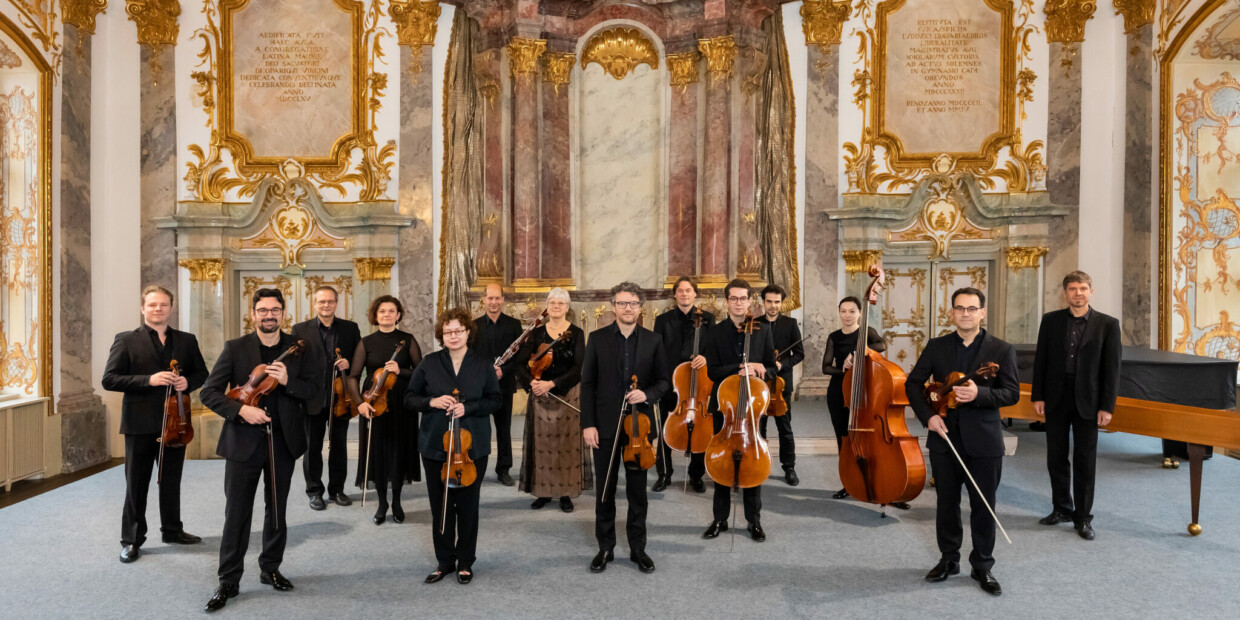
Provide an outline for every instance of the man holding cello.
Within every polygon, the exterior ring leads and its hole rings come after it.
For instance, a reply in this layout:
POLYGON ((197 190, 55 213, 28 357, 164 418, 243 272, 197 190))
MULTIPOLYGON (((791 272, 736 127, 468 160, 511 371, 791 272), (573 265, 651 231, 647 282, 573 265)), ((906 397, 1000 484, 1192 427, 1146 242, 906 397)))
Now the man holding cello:
MULTIPOLYGON (((695 341, 695 321, 700 321, 701 343, 703 343, 708 329, 716 323, 714 314, 702 311, 694 306, 699 292, 689 276, 679 276, 673 287, 675 306, 656 317, 654 331, 661 336, 669 370, 673 372, 681 363, 690 363, 693 371, 697 371, 706 365, 705 357, 693 348, 695 341)), ((657 493, 666 490, 670 484, 673 471, 671 448, 661 441, 657 457, 658 477, 651 490, 657 493)), ((701 453, 692 453, 688 467, 688 483, 694 492, 705 493, 705 486, 702 479, 705 473, 704 458, 701 453)), ((678 404, 677 393, 670 387, 662 399, 660 415, 664 426, 678 404)))
POLYGON ((147 532, 146 505, 151 475, 157 461, 160 469, 159 496, 162 541, 173 544, 193 544, 201 542, 201 538, 185 532, 180 517, 180 483, 186 447, 160 446, 166 401, 170 391, 188 394, 199 388, 206 379, 207 369, 194 335, 171 328, 167 323, 173 307, 173 294, 165 288, 152 285, 142 289, 140 309, 144 323, 135 330, 116 334, 101 381, 105 390, 124 392, 120 431, 125 437, 125 455, 126 497, 123 510, 120 561, 125 564, 137 560, 147 532), (169 369, 174 360, 180 365, 181 374, 177 375, 169 369))
POLYGON ((257 331, 227 342, 201 392, 202 403, 224 419, 216 454, 226 459, 224 484, 226 496, 224 530, 221 538, 218 574, 220 584, 204 608, 209 612, 223 608, 229 598, 237 596, 249 539, 254 501, 260 478, 264 477, 265 516, 263 530, 263 549, 259 556, 260 582, 282 592, 293 589, 293 584, 279 572, 287 540, 286 507, 295 460, 307 450, 303 409, 319 415, 318 404, 320 368, 313 363, 313 358, 297 354, 305 343, 279 330, 284 314, 284 297, 277 288, 261 288, 252 295, 251 317, 257 331))
POLYGON ((611 300, 617 321, 592 333, 587 342, 582 370, 581 391, 581 423, 585 443, 592 448, 596 478, 595 527, 599 551, 589 565, 590 572, 599 573, 614 559, 616 506, 615 497, 619 469, 624 468, 628 506, 626 529, 631 559, 643 573, 653 572, 656 566, 645 551, 647 502, 646 489, 646 471, 655 458, 652 442, 657 441, 657 423, 652 407, 668 389, 670 373, 661 337, 638 324, 645 292, 633 282, 624 282, 611 289, 611 300), (621 448, 630 445, 645 453, 627 461, 621 448), (645 418, 646 437, 633 437, 633 427, 642 425, 641 417, 645 418))

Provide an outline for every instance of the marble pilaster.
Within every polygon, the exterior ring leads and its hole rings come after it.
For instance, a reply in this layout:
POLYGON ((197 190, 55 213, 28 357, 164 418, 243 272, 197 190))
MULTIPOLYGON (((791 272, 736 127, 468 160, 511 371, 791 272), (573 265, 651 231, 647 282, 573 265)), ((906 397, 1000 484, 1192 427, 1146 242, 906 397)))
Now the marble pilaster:
POLYGON ((1078 268, 1079 213, 1081 180, 1080 171, 1082 105, 1082 53, 1080 44, 1049 43, 1049 74, 1047 186, 1052 204, 1071 206, 1071 211, 1067 216, 1055 220, 1051 223, 1049 252, 1044 262, 1043 307, 1048 310, 1062 307, 1061 282, 1063 275, 1078 268))
POLYGON ((694 275, 698 273, 698 155, 697 132, 699 83, 693 83, 682 89, 673 86, 669 128, 669 160, 670 173, 668 239, 668 277, 673 280, 683 275, 694 275))
POLYGON ((505 140, 504 107, 500 102, 500 87, 499 80, 501 59, 499 49, 475 55, 474 61, 475 73, 483 95, 482 118, 484 129, 483 142, 484 160, 483 232, 478 253, 478 283, 504 282, 507 263, 503 249, 506 226, 505 192, 505 173, 507 162, 505 155, 505 140))
MULTIPOLYGON (((174 231, 157 228, 156 219, 173 215, 176 209, 176 189, 179 178, 176 153, 175 47, 171 45, 143 45, 141 49, 141 74, 140 119, 141 123, 140 200, 141 221, 140 234, 141 251, 140 268, 142 286, 156 284, 173 291, 177 290, 177 269, 174 231)), ((178 319, 175 312, 170 318, 170 324, 176 328, 178 319)))
MULTIPOLYGON (((223 350, 226 339, 224 293, 230 279, 227 268, 215 272, 223 279, 217 280, 203 278, 191 271, 188 295, 182 303, 188 303, 187 325, 183 328, 196 336, 208 368, 213 368, 219 353, 223 350)), ((195 439, 187 447, 186 457, 192 459, 217 459, 215 452, 219 434, 222 429, 223 419, 200 404, 199 395, 196 391, 193 395, 194 403, 194 419, 195 439)), ((223 259, 200 259, 218 261, 225 266, 223 259)))
POLYGON ((1004 292, 1005 296, 1004 302, 1006 308, 1003 337, 1007 341, 1015 343, 1032 343, 1037 341, 1037 333, 1041 318, 1035 308, 1030 308, 1030 302, 1038 297, 1039 281, 1043 276, 1042 261, 1035 257, 1032 264, 1015 264, 1012 258, 1008 257, 1002 268, 1007 270, 1004 292))
POLYGON ((514 67, 512 71, 512 158, 512 229, 513 281, 530 281, 538 279, 540 256, 539 185, 540 175, 538 102, 539 84, 536 59, 533 66, 525 70, 514 67))
POLYGON ((399 183, 397 207, 399 213, 413 219, 412 225, 401 229, 398 235, 397 268, 398 275, 397 292, 406 309, 401 328, 411 332, 423 349, 429 351, 433 342, 436 282, 430 277, 429 266, 437 259, 433 250, 432 206, 433 200, 432 187, 434 171, 431 159, 436 147, 432 140, 432 128, 435 121, 432 105, 432 90, 424 85, 432 82, 433 68, 431 53, 407 46, 400 46, 400 116, 399 183), (415 74, 410 65, 417 62, 422 69, 415 74))
POLYGON ((704 280, 726 282, 729 272, 729 262, 732 184, 732 125, 731 76, 710 71, 702 86, 705 93, 705 120, 702 183, 701 251, 700 272, 704 280))
POLYGON ((761 72, 765 67, 766 55, 747 45, 740 54, 738 81, 746 86, 732 87, 732 97, 735 174, 735 191, 733 211, 735 215, 736 246, 734 271, 738 277, 746 279, 752 286, 765 286, 762 277, 763 255, 759 244, 755 206, 755 171, 754 167, 756 119, 755 112, 758 105, 758 94, 747 86, 761 79, 761 72))
POLYGON ((540 277, 545 280, 572 279, 572 215, 569 136, 570 132, 569 85, 543 81, 540 86, 542 103, 541 152, 541 253, 540 277))
POLYGON ((92 77, 91 34, 72 24, 65 24, 63 34, 67 53, 63 55, 60 126, 60 208, 58 225, 61 240, 57 279, 60 292, 59 315, 54 323, 60 334, 56 357, 59 362, 59 392, 56 397, 55 410, 60 417, 61 433, 62 473, 70 473, 109 459, 106 409, 100 396, 94 392, 92 374, 91 202, 90 181, 91 157, 91 83, 92 77))
POLYGON ((1124 188, 1123 270, 1122 342, 1127 345, 1148 347, 1151 343, 1151 243, 1153 212, 1152 177, 1153 119, 1152 58, 1153 25, 1148 23, 1127 35, 1126 109, 1124 188))

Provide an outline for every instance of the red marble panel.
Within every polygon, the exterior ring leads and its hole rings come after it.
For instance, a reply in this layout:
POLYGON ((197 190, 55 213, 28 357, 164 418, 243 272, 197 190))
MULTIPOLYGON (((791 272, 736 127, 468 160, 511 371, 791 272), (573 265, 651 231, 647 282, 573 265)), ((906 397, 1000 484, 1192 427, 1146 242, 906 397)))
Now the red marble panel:
POLYGON ((706 97, 706 116, 703 170, 703 210, 701 226, 701 275, 726 276, 729 270, 729 241, 731 188, 731 114, 730 89, 727 81, 716 84, 710 83, 705 89, 706 97))
POLYGON ((754 209, 754 189, 755 183, 754 170, 755 127, 752 110, 755 103, 753 95, 747 97, 736 92, 738 99, 734 104, 741 109, 735 130, 737 147, 736 154, 737 162, 736 209, 740 217, 738 222, 736 272, 738 276, 757 277, 761 270, 761 252, 757 235, 756 219, 754 209))
POLYGON ((569 103, 568 88, 561 85, 558 95, 551 84, 544 83, 541 87, 543 116, 541 161, 542 169, 541 187, 542 191, 541 265, 540 272, 542 278, 572 278, 571 193, 569 131, 569 103))
MULTIPOLYGON (((491 278, 503 278, 506 264, 503 248, 505 204, 503 133, 503 119, 501 104, 497 101, 484 103, 484 205, 482 237, 479 248, 479 276, 491 278)), ((499 67, 495 66, 490 70, 494 74, 498 74, 499 67)), ((498 57, 490 61, 498 66, 498 57)))
POLYGON ((512 225, 513 279, 539 278, 539 181, 540 171, 538 145, 537 90, 535 76, 527 75, 513 81, 512 110, 512 206, 513 212, 512 225))
POLYGON ((697 274, 698 227, 697 184, 698 162, 697 136, 698 90, 695 85, 682 93, 677 89, 673 89, 669 135, 669 159, 670 171, 668 241, 668 275, 675 277, 682 275, 693 275, 697 274))

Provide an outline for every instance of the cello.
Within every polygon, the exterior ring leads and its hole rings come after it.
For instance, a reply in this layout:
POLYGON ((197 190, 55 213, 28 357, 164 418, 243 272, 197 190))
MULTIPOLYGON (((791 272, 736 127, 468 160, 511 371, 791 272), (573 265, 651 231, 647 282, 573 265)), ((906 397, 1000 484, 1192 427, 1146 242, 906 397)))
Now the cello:
MULTIPOLYGON (((468 430, 462 429, 457 418, 449 413, 449 428, 443 436, 443 444, 448 457, 441 469, 441 478, 445 484, 441 518, 440 535, 445 532, 448 503, 448 490, 467 487, 473 485, 477 477, 476 467, 468 452, 472 446, 472 435, 468 430)), ((459 403, 459 389, 454 388, 452 395, 459 403)))
MULTIPOLYGON (((175 389, 169 384, 166 391, 159 455, 159 468, 157 476, 157 484, 162 484, 163 456, 165 447, 174 448, 184 448, 194 439, 194 432, 192 424, 190 396, 186 393, 175 389)), ((175 359, 170 362, 170 370, 174 376, 181 377, 179 364, 175 359)))
MULTIPOLYGON (((899 502, 908 502, 919 495, 925 484, 926 466, 917 437, 910 434, 905 419, 905 409, 908 405, 904 387, 906 376, 900 367, 868 348, 868 312, 862 311, 860 321, 858 342, 853 366, 844 373, 845 403, 850 409, 849 429, 840 446, 839 475, 845 490, 859 500, 884 506, 899 502)), ((884 272, 876 265, 870 269, 871 281, 863 298, 876 305, 878 290, 882 287, 884 272)))
MULTIPOLYGON (((721 430, 711 438, 705 456, 705 467, 715 483, 738 489, 758 487, 770 475, 771 457, 767 443, 758 432, 757 421, 766 409, 770 397, 767 384, 756 376, 736 374, 725 378, 719 385, 717 399, 724 418, 721 430)), ((750 360, 751 334, 758 329, 753 316, 748 315, 738 330, 745 334, 741 368, 745 369, 750 360)))
POLYGON ((705 366, 694 370, 691 360, 699 355, 702 324, 702 311, 695 308, 694 325, 694 341, 690 361, 679 364, 673 372, 673 386, 678 398, 676 407, 669 415, 663 430, 663 441, 673 450, 684 451, 687 455, 705 452, 713 434, 713 416, 707 408, 713 384, 710 380, 705 366))

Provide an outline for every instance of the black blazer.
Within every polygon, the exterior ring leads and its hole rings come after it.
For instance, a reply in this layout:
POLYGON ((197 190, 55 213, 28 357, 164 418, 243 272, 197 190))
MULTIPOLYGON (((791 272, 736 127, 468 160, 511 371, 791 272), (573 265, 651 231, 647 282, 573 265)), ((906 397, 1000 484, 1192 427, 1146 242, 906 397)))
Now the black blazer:
MULTIPOLYGON (((1015 349, 1008 343, 982 330, 978 337, 982 339, 973 370, 985 362, 997 362, 1001 368, 994 378, 974 380, 978 388, 976 400, 959 406, 955 411, 961 437, 950 437, 957 447, 975 457, 999 457, 1004 455, 1000 409, 1017 403, 1020 395, 1015 349)), ((907 377, 905 388, 910 405, 923 425, 927 425, 934 412, 925 399, 923 389, 928 380, 942 381, 955 370, 958 339, 956 331, 930 340, 907 377)), ((931 452, 950 452, 950 448, 937 433, 929 433, 926 445, 931 452)))
MULTIPOLYGON (((170 369, 161 360, 147 327, 144 325, 134 330, 117 334, 111 348, 102 379, 104 390, 123 392, 120 434, 160 434, 167 387, 149 385, 150 375, 170 369)), ((178 361, 182 374, 188 381, 188 394, 202 386, 209 374, 195 335, 168 327, 166 333, 166 341, 172 349, 170 358, 178 361)))
MULTIPOLYGON (((1118 319, 1092 309, 1078 350, 1075 380, 1075 408, 1082 418, 1095 419, 1098 411, 1114 412, 1119 386, 1122 348, 1120 327, 1118 319)), ((1069 403, 1061 403, 1066 375, 1064 366, 1067 355, 1068 320, 1071 315, 1069 308, 1044 314, 1039 328, 1031 396, 1031 401, 1045 401, 1046 412, 1058 411, 1069 403)))
MULTIPOLYGON (((703 354, 706 360, 708 377, 713 383, 709 407, 709 411, 720 411, 717 394, 720 385, 724 378, 740 373, 741 355, 735 350, 735 339, 739 329, 728 317, 710 328, 703 346, 703 354)), ((750 362, 761 363, 766 367, 766 375, 762 379, 773 377, 776 373, 774 349, 771 330, 767 324, 761 321, 756 321, 757 331, 751 336, 750 349, 750 362)))
POLYGON ((765 315, 762 320, 773 332, 773 346, 782 356, 779 361, 782 367, 778 372, 785 382, 786 390, 791 390, 793 386, 793 375, 794 367, 802 362, 805 356, 801 333, 797 321, 792 317, 781 314, 773 323, 766 321, 765 315), (788 349, 791 344, 791 350, 788 349))
MULTIPOLYGON (((491 364, 524 332, 522 321, 502 312, 493 326, 485 313, 475 319, 476 332, 471 350, 480 356, 488 359, 491 364)), ((516 366, 519 355, 514 355, 500 367, 503 376, 500 380, 501 390, 508 395, 516 391, 516 366)))
MULTIPOLYGON (((240 415, 241 403, 226 396, 229 387, 245 384, 255 367, 262 363, 259 337, 255 332, 226 343, 200 394, 203 404, 225 420, 217 446, 217 455, 230 460, 246 460, 261 446, 266 449, 262 426, 248 424, 240 415)), ((319 373, 312 360, 304 354, 284 358, 289 375, 287 385, 279 386, 264 399, 276 398, 274 415, 269 412, 274 424, 279 426, 290 453, 295 459, 305 453, 307 445, 304 423, 305 412, 308 408, 312 415, 319 415, 319 407, 306 407, 305 403, 314 403, 320 394, 319 373)), ((279 347, 282 352, 295 343, 297 339, 281 331, 279 347)))
MULTIPOLYGON (((674 371, 675 367, 691 358, 693 341, 691 329, 687 334, 682 331, 684 316, 676 305, 656 317, 654 331, 661 336, 670 369, 674 371)), ((715 323, 715 316, 711 312, 701 311, 703 320, 700 346, 704 348, 707 335, 710 329, 715 323)))
MULTIPOLYGON (((501 394, 499 384, 494 372, 492 359, 474 353, 472 349, 467 350, 459 371, 454 371, 449 351, 443 348, 424 357, 412 374, 404 396, 405 411, 422 413, 418 431, 418 449, 423 458, 436 461, 447 461, 447 455, 442 439, 448 428, 448 420, 444 410, 431 407, 430 402, 433 398, 452 394, 454 388, 460 391, 459 400, 465 404, 465 414, 459 420, 462 429, 470 432, 472 439, 469 457, 476 460, 490 455, 491 433, 490 416, 501 407, 501 394)), ((438 477, 438 471, 429 473, 438 477)))
MULTIPOLYGON (((601 439, 614 439, 620 416, 620 406, 631 383, 631 377, 623 376, 622 360, 623 354, 618 337, 620 330, 617 322, 591 333, 586 346, 582 372, 580 399, 582 429, 596 427, 601 439)), ((668 366, 661 338, 655 332, 638 325, 630 337, 636 338, 636 357, 632 373, 638 376, 638 387, 646 393, 647 401, 638 408, 648 413, 669 389, 671 370, 668 366)))
MULTIPOLYGON (((324 349, 318 318, 317 317, 294 325, 291 330, 292 336, 306 341, 308 345, 305 363, 319 370, 319 376, 315 379, 321 387, 320 398, 323 407, 327 407, 333 379, 331 369, 335 359, 335 351, 328 351, 324 349)), ((359 326, 355 322, 337 317, 332 321, 336 334, 336 345, 343 357, 352 363, 354 354, 361 339, 359 326)), ((319 412, 308 403, 309 413, 316 416, 319 412)))

